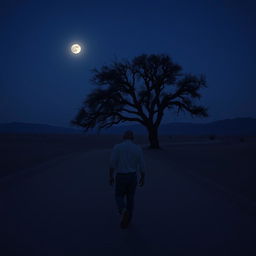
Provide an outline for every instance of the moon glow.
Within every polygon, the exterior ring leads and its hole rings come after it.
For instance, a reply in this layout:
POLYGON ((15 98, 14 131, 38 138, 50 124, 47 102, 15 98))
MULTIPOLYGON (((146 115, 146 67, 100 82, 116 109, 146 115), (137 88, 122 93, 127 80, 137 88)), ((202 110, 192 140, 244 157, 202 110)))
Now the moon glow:
POLYGON ((74 54, 79 54, 81 51, 81 46, 78 44, 73 44, 71 47, 71 52, 74 54))

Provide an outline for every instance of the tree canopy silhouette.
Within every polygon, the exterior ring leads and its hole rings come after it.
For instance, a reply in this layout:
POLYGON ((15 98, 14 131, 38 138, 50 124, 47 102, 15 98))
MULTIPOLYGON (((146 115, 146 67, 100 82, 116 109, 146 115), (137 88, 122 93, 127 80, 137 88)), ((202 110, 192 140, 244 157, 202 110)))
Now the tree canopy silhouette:
POLYGON ((107 128, 117 124, 129 121, 136 122, 146 127, 151 148, 159 148, 158 129, 161 123, 165 110, 172 109, 176 109, 178 113, 181 111, 189 112, 192 116, 199 116, 204 117, 208 116, 206 108, 195 103, 195 99, 199 99, 202 95, 198 92, 202 87, 206 87, 206 81, 203 75, 198 76, 191 74, 183 74, 181 66, 173 62, 170 56, 163 54, 143 54, 130 61, 126 60, 122 61, 115 61, 108 65, 92 71, 93 75, 91 80, 97 88, 88 95, 84 101, 82 107, 77 114, 74 120, 71 121, 72 124, 88 129, 96 127, 100 129, 107 128))

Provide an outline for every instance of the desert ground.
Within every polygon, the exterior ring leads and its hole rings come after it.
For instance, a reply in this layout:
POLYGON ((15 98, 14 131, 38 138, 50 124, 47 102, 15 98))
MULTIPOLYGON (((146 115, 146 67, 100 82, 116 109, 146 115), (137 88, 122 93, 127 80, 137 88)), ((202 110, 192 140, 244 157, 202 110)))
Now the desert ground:
POLYGON ((255 211, 256 193, 255 184, 256 178, 255 169, 256 138, 218 137, 211 139, 204 137, 164 136, 160 138, 162 148, 158 150, 148 150, 147 145, 147 138, 143 136, 136 136, 136 142, 143 147, 147 167, 146 182, 144 187, 137 189, 134 221, 127 230, 121 230, 114 200, 114 188, 108 185, 108 168, 109 158, 113 145, 121 141, 120 135, 30 135, 6 134, 0 136, 1 166, 0 191, 1 242, 0 255, 192 255, 256 255, 256 217, 255 211))

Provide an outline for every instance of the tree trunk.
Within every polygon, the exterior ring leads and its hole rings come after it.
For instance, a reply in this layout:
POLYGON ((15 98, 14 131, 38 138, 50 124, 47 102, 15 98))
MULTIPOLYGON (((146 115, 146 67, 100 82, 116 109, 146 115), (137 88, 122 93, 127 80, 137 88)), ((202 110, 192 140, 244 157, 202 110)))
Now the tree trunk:
POLYGON ((158 134, 158 128, 154 127, 148 127, 148 136, 150 144, 150 148, 157 149, 161 148, 160 147, 159 145, 158 134))

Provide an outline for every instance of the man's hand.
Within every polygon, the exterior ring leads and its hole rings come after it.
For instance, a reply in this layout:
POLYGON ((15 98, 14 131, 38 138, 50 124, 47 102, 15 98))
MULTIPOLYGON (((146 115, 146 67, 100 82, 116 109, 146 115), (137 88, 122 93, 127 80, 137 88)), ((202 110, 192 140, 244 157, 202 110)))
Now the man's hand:
POLYGON ((114 184, 114 177, 112 176, 110 176, 109 181, 110 186, 113 186, 114 184))
POLYGON ((140 187, 144 186, 144 175, 140 177, 139 181, 139 185, 140 187))
POLYGON ((113 186, 114 184, 114 168, 111 168, 110 166, 109 173, 109 182, 110 186, 113 186))

